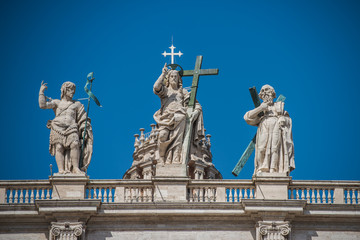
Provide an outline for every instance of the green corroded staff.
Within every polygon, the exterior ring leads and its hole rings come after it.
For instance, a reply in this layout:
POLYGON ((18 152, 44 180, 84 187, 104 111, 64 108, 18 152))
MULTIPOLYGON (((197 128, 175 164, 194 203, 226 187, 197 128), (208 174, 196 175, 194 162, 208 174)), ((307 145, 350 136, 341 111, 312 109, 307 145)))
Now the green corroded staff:
MULTIPOLYGON (((232 171, 232 173, 234 176, 238 176, 238 175, 243 168, 249 158, 253 152, 255 148, 256 138, 256 133, 255 135, 244 152, 236 165, 232 171)), ((249 89, 255 108, 259 107, 261 103, 257 91, 255 87, 253 87, 249 89)), ((285 101, 286 98, 282 95, 281 95, 277 98, 276 102, 283 101, 285 101)), ((263 112, 259 113, 263 115, 263 112)))
POLYGON ((96 104, 100 107, 102 107, 99 101, 96 97, 91 91, 92 87, 92 83, 95 78, 93 77, 94 73, 92 72, 90 72, 87 76, 87 81, 85 86, 84 89, 88 96, 88 103, 87 107, 85 125, 84 129, 83 142, 81 147, 81 151, 79 165, 80 169, 81 169, 83 162, 82 162, 84 147, 85 143, 85 139, 87 132, 86 133, 87 127, 88 117, 90 105, 90 99, 93 99, 96 104), (88 88, 89 84, 91 86, 88 88))

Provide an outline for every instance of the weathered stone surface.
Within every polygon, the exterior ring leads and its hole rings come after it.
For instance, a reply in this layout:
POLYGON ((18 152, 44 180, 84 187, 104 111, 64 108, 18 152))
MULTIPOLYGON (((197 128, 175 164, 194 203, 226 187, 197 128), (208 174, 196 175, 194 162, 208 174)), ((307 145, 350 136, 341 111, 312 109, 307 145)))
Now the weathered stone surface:
POLYGON ((53 109, 55 113, 55 118, 48 121, 47 126, 50 130, 50 154, 55 157, 59 173, 61 174, 76 173, 81 173, 86 170, 90 163, 93 147, 93 135, 90 121, 86 118, 87 116, 83 105, 78 101, 74 101, 73 98, 76 87, 74 83, 68 82, 63 83, 61 90, 61 100, 45 97, 44 92, 47 88, 46 83, 42 82, 39 93, 39 107, 42 109, 53 109), (86 144, 81 157, 81 145, 84 140, 86 144), (82 171, 78 168, 81 164, 82 171), (86 136, 84 133, 86 130, 86 136))
POLYGON ((258 127, 256 138, 255 153, 255 167, 254 176, 264 172, 277 173, 284 173, 287 175, 295 168, 294 155, 294 146, 292 138, 292 121, 288 114, 284 109, 284 102, 281 101, 273 103, 276 96, 275 90, 269 85, 264 85, 261 89, 259 96, 264 102, 259 107, 247 112, 244 116, 245 121, 250 125, 258 127))

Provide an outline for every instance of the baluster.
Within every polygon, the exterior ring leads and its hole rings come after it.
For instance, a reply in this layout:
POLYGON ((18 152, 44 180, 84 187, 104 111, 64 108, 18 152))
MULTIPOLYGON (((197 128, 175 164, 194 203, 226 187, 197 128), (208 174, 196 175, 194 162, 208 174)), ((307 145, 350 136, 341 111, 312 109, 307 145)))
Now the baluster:
POLYGON ((356 188, 352 189, 352 204, 356 204, 356 197, 355 193, 356 189, 354 189, 356 188))
POLYGON ((234 188, 234 202, 238 202, 238 191, 237 193, 238 189, 239 188, 234 188))
POLYGON ((250 187, 249 189, 250 193, 250 197, 248 198, 253 199, 254 198, 253 193, 253 191, 254 189, 250 187))
POLYGON ((294 199, 299 199, 300 198, 299 195, 299 188, 295 188, 294 191, 295 189, 295 196, 296 198, 294 199))
POLYGON ((103 197, 104 201, 102 202, 109 202, 108 199, 108 193, 107 192, 109 188, 108 187, 104 187, 104 193, 103 197))
POLYGON ((310 203, 311 200, 310 189, 308 186, 307 191, 306 197, 307 203, 310 203))
POLYGON ((25 203, 29 203, 29 192, 30 190, 29 189, 25 189, 25 195, 24 200, 25 198, 25 203))
POLYGON ((31 189, 30 190, 30 203, 34 203, 35 197, 35 188, 31 189))
POLYGON ((208 190, 207 186, 206 188, 205 186, 203 189, 204 196, 202 197, 204 198, 203 202, 205 202, 209 201, 208 190))
POLYGON ((24 201, 24 193, 23 189, 20 188, 19 197, 19 203, 23 203, 24 201))
POLYGON ((312 194, 311 199, 312 200, 311 203, 314 204, 315 203, 316 195, 315 196, 316 192, 315 194, 315 188, 314 188, 312 189, 311 190, 312 193, 311 196, 312 194))
POLYGON ((102 191, 102 187, 99 187, 98 198, 101 202, 103 202, 102 195, 103 197, 102 191))
POLYGON ((204 189, 200 187, 199 190, 199 202, 204 202, 204 189))
POLYGON ((243 192, 243 188, 241 186, 239 189, 239 203, 243 197, 242 190, 243 192))
POLYGON ((19 203, 19 198, 18 200, 19 196, 18 189, 15 189, 14 203, 19 203))
POLYGON ((109 189, 109 198, 108 202, 114 202, 113 199, 113 194, 112 193, 113 189, 111 186, 109 189))
POLYGON ((10 188, 9 191, 9 198, 8 203, 14 203, 14 201, 13 196, 14 198, 13 193, 13 189, 10 188))
POLYGON ((247 199, 248 199, 248 193, 247 192, 248 188, 245 187, 244 190, 244 198, 247 199))
POLYGON ((45 189, 43 188, 41 188, 41 194, 40 198, 43 199, 45 199, 45 189))
POLYGON ((229 188, 229 202, 233 202, 233 193, 232 195, 233 188, 229 188))
POLYGON ((290 199, 294 199, 294 194, 293 191, 294 193, 294 188, 290 188, 290 199))
POLYGON ((316 203, 319 204, 320 202, 320 190, 318 187, 316 190, 316 203))
POLYGON ((300 198, 301 200, 305 200, 305 188, 300 188, 301 192, 300 198))
POLYGON ((147 187, 145 187, 144 190, 144 202, 150 202, 149 192, 149 188, 147 187))
POLYGON ((322 190, 322 202, 323 204, 327 203, 326 190, 324 187, 322 190))
POLYGON ((46 199, 50 199, 50 192, 51 188, 47 188, 46 199))
POLYGON ((346 190, 347 193, 346 198, 346 203, 348 204, 352 203, 350 201, 350 190, 348 187, 346 190))

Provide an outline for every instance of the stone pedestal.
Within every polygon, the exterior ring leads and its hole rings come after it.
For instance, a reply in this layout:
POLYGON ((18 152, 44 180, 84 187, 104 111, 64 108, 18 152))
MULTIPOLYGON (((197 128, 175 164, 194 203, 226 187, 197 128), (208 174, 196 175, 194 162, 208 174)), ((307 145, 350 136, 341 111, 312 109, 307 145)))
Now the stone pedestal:
POLYGON ((157 202, 187 202, 187 186, 189 179, 188 177, 155 177, 153 178, 154 188, 154 201, 157 202))
POLYGON ((86 173, 80 174, 74 174, 70 173, 72 174, 53 174, 55 175, 49 178, 49 179, 53 189, 52 198, 53 199, 71 200, 76 199, 84 199, 85 197, 85 188, 86 184, 89 180, 89 177, 84 174, 86 173))
POLYGON ((156 177, 187 177, 187 168, 185 164, 164 164, 158 163, 156 166, 156 177))
POLYGON ((288 187, 290 183, 292 178, 288 176, 285 175, 287 174, 275 173, 259 173, 261 174, 254 175, 252 179, 255 184, 256 188, 256 199, 277 200, 287 200, 288 198, 288 187))

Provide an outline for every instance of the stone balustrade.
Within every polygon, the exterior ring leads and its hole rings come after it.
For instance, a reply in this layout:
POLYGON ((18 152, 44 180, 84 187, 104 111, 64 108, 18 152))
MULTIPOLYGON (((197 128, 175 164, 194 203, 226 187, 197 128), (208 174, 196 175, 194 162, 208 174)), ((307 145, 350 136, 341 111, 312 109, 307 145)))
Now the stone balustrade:
POLYGON ((188 201, 191 202, 241 202, 241 199, 251 199, 255 198, 255 186, 251 180, 192 180, 188 185, 188 201))
POLYGON ((13 180, 9 181, 0 181, 0 203, 15 204, 30 204, 35 202, 35 200, 42 199, 52 199, 52 187, 49 180, 35 180, 31 181, 25 180, 13 180))
MULTIPOLYGON (((288 188, 288 199, 293 200, 304 200, 309 204, 360 204, 360 181, 322 181, 303 180, 299 181, 290 181, 288 188)), ((120 180, 89 180, 85 185, 85 195, 78 199, 97 199, 104 203, 141 203, 154 201, 154 189, 155 187, 153 179, 143 180, 133 180, 124 179, 120 180)), ((186 198, 188 202, 223 202, 236 203, 240 202, 244 199, 257 199, 256 192, 256 183, 251 180, 215 180, 211 179, 201 180, 192 180, 190 179, 184 182, 186 188, 187 194, 186 198)), ((0 203, 5 204, 32 204, 37 200, 52 200, 53 187, 50 180, 42 180, 28 181, 24 180, 4 181, 0 181, 0 203)))
POLYGON ((360 204, 359 200, 360 196, 360 181, 324 181, 302 180, 300 181, 292 181, 289 187, 289 199, 305 200, 309 203, 314 204, 360 204))

